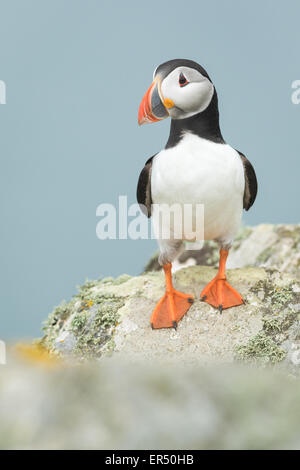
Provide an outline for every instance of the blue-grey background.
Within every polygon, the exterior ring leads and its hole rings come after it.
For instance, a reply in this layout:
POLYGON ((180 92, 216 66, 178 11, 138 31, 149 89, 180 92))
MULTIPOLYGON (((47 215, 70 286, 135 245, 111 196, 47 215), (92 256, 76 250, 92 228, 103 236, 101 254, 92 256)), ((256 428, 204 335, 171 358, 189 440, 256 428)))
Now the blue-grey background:
POLYGON ((219 95, 222 131, 227 142, 245 153, 255 166, 260 184, 259 198, 249 214, 245 214, 244 221, 249 224, 265 222, 299 222, 299 131, 300 107, 291 103, 292 82, 300 78, 299 55, 300 33, 300 0, 209 0, 130 1, 70 0, 0 0, 0 78, 7 84, 7 105, 0 105, 1 272, 0 339, 40 336, 40 324, 57 303, 74 295, 77 286, 88 279, 124 273, 138 274, 156 247, 155 241, 101 241, 96 238, 96 207, 102 202, 117 203, 119 193, 128 195, 130 203, 134 202, 138 175, 146 159, 165 145, 170 121, 137 128, 137 113, 139 102, 150 83, 155 66, 171 58, 189 58, 200 62, 211 75, 219 95))

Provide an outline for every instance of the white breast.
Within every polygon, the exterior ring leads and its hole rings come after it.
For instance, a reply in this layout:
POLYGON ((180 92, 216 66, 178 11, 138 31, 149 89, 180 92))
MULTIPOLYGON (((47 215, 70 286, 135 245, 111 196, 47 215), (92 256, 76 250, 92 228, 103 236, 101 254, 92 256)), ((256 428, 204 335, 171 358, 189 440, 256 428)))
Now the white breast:
POLYGON ((152 199, 154 204, 193 204, 204 204, 204 239, 218 239, 230 242, 233 238, 239 226, 242 213, 244 188, 245 182, 243 165, 239 154, 227 144, 218 144, 191 134, 186 134, 177 146, 163 150, 153 158, 153 163, 151 181, 152 199))

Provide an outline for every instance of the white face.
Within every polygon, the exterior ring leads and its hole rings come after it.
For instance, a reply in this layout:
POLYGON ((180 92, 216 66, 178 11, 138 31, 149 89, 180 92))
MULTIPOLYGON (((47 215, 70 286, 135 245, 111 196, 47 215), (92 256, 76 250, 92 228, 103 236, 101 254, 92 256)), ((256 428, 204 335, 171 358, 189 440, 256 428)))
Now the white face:
POLYGON ((168 112, 173 119, 183 119, 194 115, 205 110, 210 103, 214 93, 214 86, 208 79, 195 69, 183 66, 175 69, 161 82, 161 90, 163 101, 170 100, 174 103, 174 106, 168 108, 168 112))

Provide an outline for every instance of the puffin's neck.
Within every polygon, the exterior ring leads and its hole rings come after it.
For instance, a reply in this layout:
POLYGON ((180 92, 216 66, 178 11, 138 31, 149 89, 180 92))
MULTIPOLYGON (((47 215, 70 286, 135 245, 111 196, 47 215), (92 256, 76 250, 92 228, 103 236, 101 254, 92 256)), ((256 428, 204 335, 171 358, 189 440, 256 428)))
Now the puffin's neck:
POLYGON ((218 100, 216 90, 215 92, 209 106, 202 112, 185 119, 172 119, 171 122, 170 133, 168 141, 165 148, 171 148, 178 144, 186 132, 189 132, 211 141, 218 143, 225 143, 220 130, 219 121, 218 100))

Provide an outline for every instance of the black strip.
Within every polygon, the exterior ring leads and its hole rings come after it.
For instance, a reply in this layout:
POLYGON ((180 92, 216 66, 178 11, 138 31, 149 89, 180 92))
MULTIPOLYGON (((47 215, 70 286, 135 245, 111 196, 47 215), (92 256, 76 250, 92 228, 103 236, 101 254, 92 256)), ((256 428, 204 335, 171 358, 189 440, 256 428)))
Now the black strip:
POLYGON ((219 124, 218 98, 215 90, 213 97, 208 107, 202 112, 185 119, 172 119, 171 122, 170 133, 168 141, 165 148, 167 149, 177 145, 183 137, 185 132, 190 132, 201 137, 214 142, 224 144, 225 142, 222 136, 219 124))

